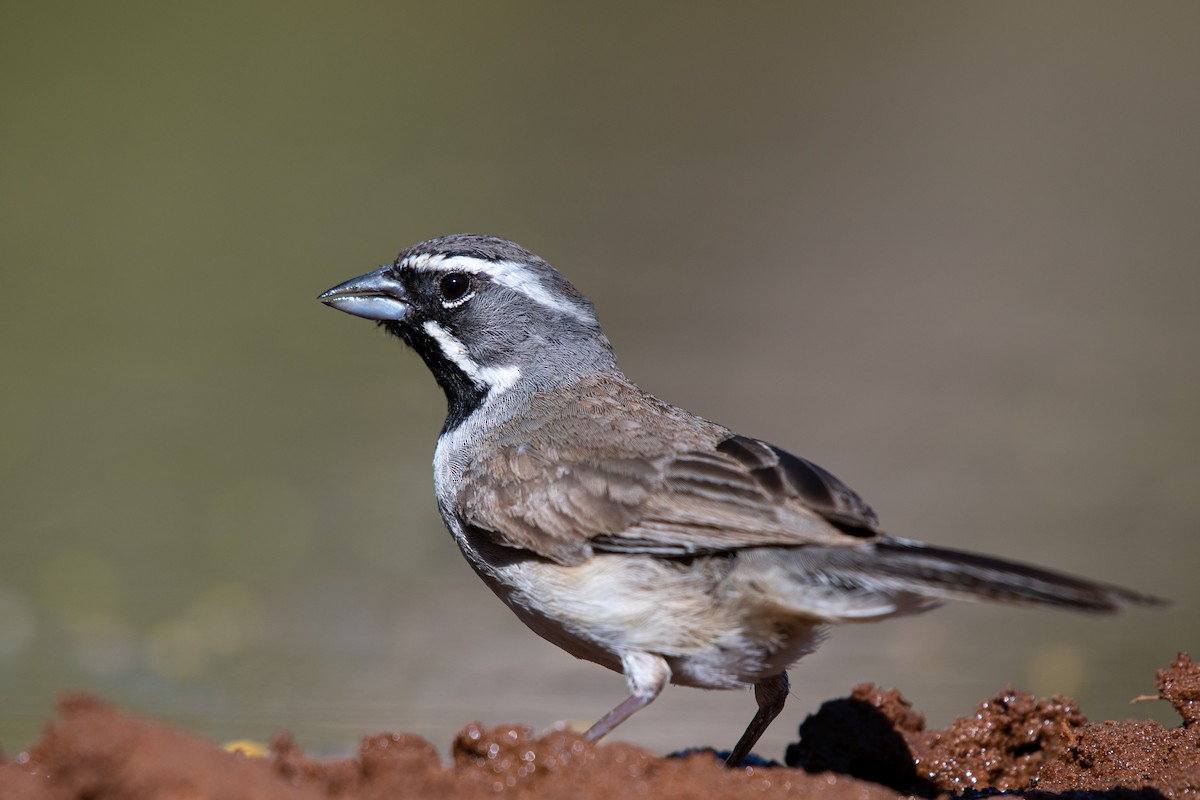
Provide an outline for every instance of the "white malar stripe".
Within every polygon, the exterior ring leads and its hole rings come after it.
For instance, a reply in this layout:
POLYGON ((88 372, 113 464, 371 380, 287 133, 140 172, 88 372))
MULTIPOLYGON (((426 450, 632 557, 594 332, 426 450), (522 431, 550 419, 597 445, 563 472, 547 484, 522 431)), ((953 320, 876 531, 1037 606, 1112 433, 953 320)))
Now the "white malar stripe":
POLYGON ((498 367, 481 367, 471 359, 464 345, 455 337, 435 321, 430 320, 423 324, 423 330, 436 341, 445 357, 461 369, 468 378, 477 385, 488 389, 489 396, 495 396, 508 390, 520 379, 521 373, 518 367, 510 365, 498 367))
POLYGON ((587 309, 551 293, 528 267, 520 262, 506 261, 489 261, 466 256, 447 257, 440 255, 421 254, 406 260, 405 264, 412 269, 445 272, 462 272, 486 275, 495 282, 520 293, 539 304, 584 322, 594 322, 592 314, 587 309))

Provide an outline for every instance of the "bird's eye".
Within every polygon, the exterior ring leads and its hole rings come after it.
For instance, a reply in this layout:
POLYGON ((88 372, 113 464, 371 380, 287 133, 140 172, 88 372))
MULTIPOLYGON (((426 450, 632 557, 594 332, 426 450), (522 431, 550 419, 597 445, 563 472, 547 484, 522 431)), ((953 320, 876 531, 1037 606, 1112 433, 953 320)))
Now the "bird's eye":
POLYGON ((471 288, 470 276, 462 273, 451 273, 444 276, 441 280, 439 286, 442 297, 446 302, 453 302, 462 299, 467 295, 471 288))

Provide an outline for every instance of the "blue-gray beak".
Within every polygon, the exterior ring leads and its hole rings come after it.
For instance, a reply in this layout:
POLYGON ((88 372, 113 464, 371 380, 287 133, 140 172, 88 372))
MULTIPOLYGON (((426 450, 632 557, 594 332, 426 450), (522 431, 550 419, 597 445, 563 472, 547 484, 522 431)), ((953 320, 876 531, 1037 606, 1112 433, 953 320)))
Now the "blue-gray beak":
POLYGON ((328 306, 353 315, 377 321, 402 321, 410 307, 403 284, 385 274, 389 265, 340 284, 321 294, 318 299, 328 306))

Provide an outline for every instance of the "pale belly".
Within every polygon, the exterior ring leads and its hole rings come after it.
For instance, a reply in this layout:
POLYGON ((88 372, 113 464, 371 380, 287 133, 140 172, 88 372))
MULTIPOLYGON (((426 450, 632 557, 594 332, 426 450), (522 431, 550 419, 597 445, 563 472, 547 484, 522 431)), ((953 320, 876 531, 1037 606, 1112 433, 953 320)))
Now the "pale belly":
POLYGON ((672 683, 713 689, 743 687, 781 672, 802 655, 814 649, 820 638, 821 622, 781 610, 764 609, 742 585, 735 556, 713 556, 682 560, 643 555, 599 554, 581 565, 565 566, 533 557, 513 558, 515 552, 489 543, 460 538, 464 554, 483 580, 534 632, 575 656, 621 672, 621 653, 642 652, 663 656, 672 669, 672 683))

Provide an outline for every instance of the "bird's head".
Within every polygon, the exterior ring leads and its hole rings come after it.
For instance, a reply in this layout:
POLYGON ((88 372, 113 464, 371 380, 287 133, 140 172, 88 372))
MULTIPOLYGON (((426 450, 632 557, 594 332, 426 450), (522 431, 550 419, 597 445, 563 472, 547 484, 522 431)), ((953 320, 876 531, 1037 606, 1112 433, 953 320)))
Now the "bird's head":
POLYGON ((447 429, 452 428, 489 400, 506 393, 528 394, 591 371, 616 369, 612 349, 598 322, 592 305, 570 282, 544 260, 512 242, 500 238, 470 234, 459 234, 424 241, 401 252, 394 262, 332 288, 319 296, 320 301, 341 311, 375 321, 410 345, 424 360, 447 395, 449 410, 447 429))

